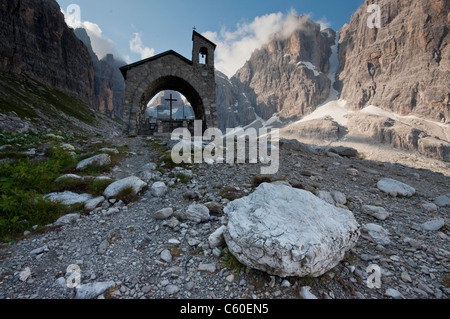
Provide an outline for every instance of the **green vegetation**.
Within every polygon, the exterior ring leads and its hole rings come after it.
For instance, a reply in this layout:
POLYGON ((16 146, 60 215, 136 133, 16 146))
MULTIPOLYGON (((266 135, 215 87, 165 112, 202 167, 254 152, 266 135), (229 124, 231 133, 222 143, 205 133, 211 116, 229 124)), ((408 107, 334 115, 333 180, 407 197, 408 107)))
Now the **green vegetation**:
POLYGON ((43 225, 54 222, 55 219, 67 213, 69 208, 57 203, 52 203, 44 199, 42 196, 53 190, 54 185, 53 181, 63 173, 75 164, 75 159, 68 152, 53 146, 50 156, 46 160, 36 161, 29 159, 20 159, 12 162, 4 161, 0 162, 0 241, 8 241, 34 225, 43 225))
MULTIPOLYGON (((66 214, 77 212, 83 213, 84 207, 80 206, 69 207, 46 200, 44 196, 48 193, 70 191, 76 193, 88 193, 94 196, 99 196, 113 181, 106 179, 96 179, 92 177, 76 178, 66 178, 54 181, 63 175, 76 173, 75 168, 80 159, 79 152, 72 147, 63 148, 77 139, 74 135, 58 132, 30 132, 28 133, 0 133, 0 242, 8 242, 22 235, 25 230, 29 230, 35 225, 41 227, 54 222, 58 218, 66 214)), ((110 170, 110 166, 106 167, 94 167, 82 173, 94 175, 110 170)), ((114 163, 120 161, 122 154, 115 154, 111 156, 114 163)), ((126 201, 130 194, 122 194, 126 201)))
POLYGON ((264 183, 270 183, 272 182, 272 178, 271 176, 261 175, 255 175, 253 179, 253 186, 256 187, 257 187, 264 183))
POLYGON ((65 130, 69 127, 76 129, 75 125, 67 116, 74 118, 84 123, 92 125, 95 121, 95 113, 87 104, 80 100, 57 90, 51 89, 39 82, 25 75, 18 76, 2 73, 0 76, 0 112, 3 113, 15 112, 20 118, 28 118, 32 120, 39 117, 38 112, 42 112, 47 117, 53 120, 58 120, 54 124, 59 126, 60 129, 65 130), (62 111, 66 116, 61 116, 62 111))
POLYGON ((220 193, 221 197, 222 197, 231 201, 241 198, 245 196, 245 194, 244 192, 233 187, 226 187, 222 189, 220 193))
POLYGON ((221 260, 221 265, 223 268, 227 268, 231 270, 234 273, 238 275, 246 270, 247 267, 238 261, 238 259, 229 251, 228 247, 227 247, 223 249, 222 254, 223 256, 221 260))
POLYGON ((184 174, 181 173, 177 175, 177 179, 179 179, 181 183, 186 184, 188 184, 192 179, 191 177, 187 176, 184 174))

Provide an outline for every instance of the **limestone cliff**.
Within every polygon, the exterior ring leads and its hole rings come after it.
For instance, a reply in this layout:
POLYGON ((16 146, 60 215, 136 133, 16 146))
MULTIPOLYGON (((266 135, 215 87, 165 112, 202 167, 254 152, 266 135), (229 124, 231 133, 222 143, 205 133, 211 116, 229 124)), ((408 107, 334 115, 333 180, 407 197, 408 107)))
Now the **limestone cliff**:
POLYGON ((94 68, 89 53, 83 44, 66 24, 59 6, 55 0, 2 0, 0 4, 0 72, 5 72, 13 74, 25 74, 53 88, 76 97, 88 104, 92 104, 94 93, 94 68))
POLYGON ((123 107, 125 87, 125 83, 123 77, 120 72, 119 68, 126 64, 124 61, 118 60, 111 54, 106 55, 103 59, 99 59, 92 48, 91 41, 85 29, 81 28, 78 28, 74 30, 77 37, 84 43, 90 54, 94 67, 94 93, 93 106, 103 114, 105 114, 113 118, 121 119, 123 114, 123 107))
POLYGON ((224 74, 216 70, 216 91, 217 107, 219 127, 224 133, 227 128, 232 128, 246 125, 256 120, 256 115, 255 110, 249 99, 247 98, 246 94, 240 91, 235 79, 233 79, 234 83, 224 74))
POLYGON ((366 1, 352 17, 350 23, 344 26, 340 31, 339 55, 340 65, 338 76, 337 88, 342 90, 341 97, 347 101, 353 108, 360 109, 370 105, 374 105, 389 111, 402 115, 416 115, 423 118, 445 122, 450 121, 450 71, 449 22, 450 0, 380 0, 375 2, 381 7, 381 28, 368 28, 367 21, 370 15, 367 10, 372 1, 366 1))
POLYGON ((281 33, 275 34, 270 42, 252 54, 251 58, 235 75, 232 80, 248 98, 259 116, 266 120, 275 113, 284 118, 300 118, 312 112, 316 106, 325 101, 329 95, 331 83, 326 74, 329 68, 329 58, 331 54, 331 47, 335 42, 335 32, 329 29, 321 31, 320 25, 303 16, 297 16, 299 26, 293 33, 286 37, 281 33))

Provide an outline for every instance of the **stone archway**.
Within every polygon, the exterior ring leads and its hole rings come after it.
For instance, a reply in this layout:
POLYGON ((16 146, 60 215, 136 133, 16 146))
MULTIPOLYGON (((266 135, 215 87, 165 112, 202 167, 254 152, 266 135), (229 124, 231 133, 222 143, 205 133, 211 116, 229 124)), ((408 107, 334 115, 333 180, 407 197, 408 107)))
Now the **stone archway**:
POLYGON ((198 119, 203 121, 205 127, 217 127, 216 92, 214 66, 214 58, 215 44, 194 31, 193 38, 193 56, 192 61, 171 50, 151 58, 120 68, 126 82, 124 119, 124 134, 132 136, 137 135, 142 117, 149 101, 158 93, 164 90, 172 90, 177 91, 184 95, 190 102, 198 119), (201 64, 199 60, 199 54, 207 55, 207 60, 205 64, 201 64))

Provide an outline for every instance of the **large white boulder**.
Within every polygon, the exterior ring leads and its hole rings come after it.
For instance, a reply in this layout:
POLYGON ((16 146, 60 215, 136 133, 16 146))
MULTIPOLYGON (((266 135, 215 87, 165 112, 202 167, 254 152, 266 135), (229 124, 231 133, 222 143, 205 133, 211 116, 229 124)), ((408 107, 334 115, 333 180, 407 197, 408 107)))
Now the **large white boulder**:
POLYGON ((347 251, 354 247, 360 235, 359 226, 352 212, 331 205, 309 192, 282 185, 263 183, 250 196, 231 202, 225 209, 228 219, 228 224, 224 236, 230 252, 242 263, 252 268, 260 270, 276 276, 285 277, 297 276, 301 277, 308 276, 318 277, 324 274, 336 266, 344 258, 347 251))
POLYGON ((104 197, 109 198, 117 197, 120 193, 126 189, 130 188, 133 190, 133 194, 135 195, 139 193, 147 184, 137 177, 133 176, 130 176, 130 177, 117 181, 111 184, 105 189, 104 194, 103 192, 104 197))

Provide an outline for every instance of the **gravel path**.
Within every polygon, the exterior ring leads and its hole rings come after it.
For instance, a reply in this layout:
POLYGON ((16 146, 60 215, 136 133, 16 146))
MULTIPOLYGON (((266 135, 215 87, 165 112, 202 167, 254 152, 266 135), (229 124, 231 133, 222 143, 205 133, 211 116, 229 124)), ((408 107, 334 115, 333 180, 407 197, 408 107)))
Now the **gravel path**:
MULTIPOLYGON (((172 208, 175 214, 185 211, 197 195, 201 203, 212 202, 223 207, 227 202, 224 190, 244 197, 253 191, 252 177, 259 172, 259 165, 197 165, 192 168, 193 179, 189 183, 176 182, 176 169, 156 177, 169 186, 163 197, 154 197, 149 188, 135 201, 126 205, 121 202, 105 202, 102 207, 68 225, 53 227, 44 233, 30 235, 13 245, 0 247, 0 299, 65 299, 78 298, 151 299, 181 298, 196 299, 288 299, 308 297, 306 290, 319 298, 345 299, 362 298, 415 298, 446 299, 450 296, 449 258, 450 254, 448 216, 450 208, 433 204, 437 198, 450 192, 450 177, 423 169, 419 170, 402 165, 347 158, 327 153, 310 155, 302 152, 283 148, 281 152, 282 166, 279 173, 274 177, 311 191, 339 191, 346 195, 347 202, 344 206, 354 212, 356 218, 361 225, 376 224, 389 231, 390 244, 377 244, 367 235, 362 235, 357 245, 337 267, 320 278, 280 278, 244 268, 232 261, 223 249, 213 249, 209 247, 208 237, 226 221, 220 212, 202 224, 173 218, 158 221, 152 214, 164 208, 172 208), (417 189, 416 195, 410 198, 395 198, 380 192, 376 182, 385 177, 396 179, 417 189), (377 265, 381 270, 381 287, 370 289, 366 279, 373 273, 366 270, 370 265, 377 265), (383 222, 367 214, 364 205, 382 206, 391 215, 383 222), (425 230, 423 223, 444 219, 444 225, 435 230, 425 230), (82 285, 80 289, 68 288, 78 281, 82 285)), ((157 162, 162 153, 151 146, 157 144, 164 148, 164 141, 135 138, 110 141, 117 145, 129 145, 131 155, 112 170, 111 177, 119 179, 138 174, 147 163, 157 162)))

